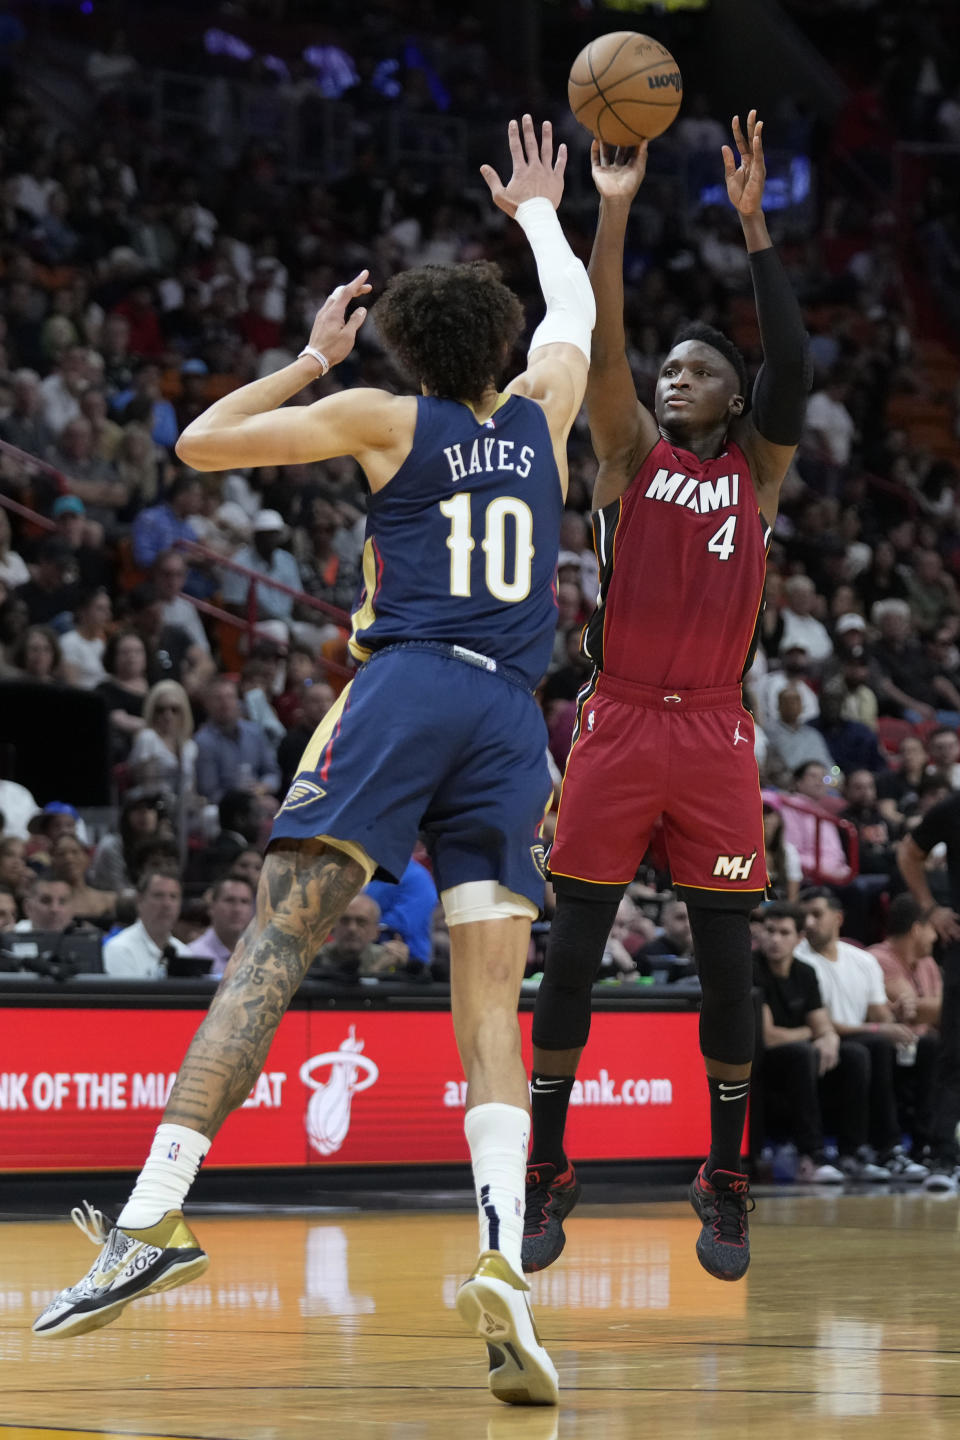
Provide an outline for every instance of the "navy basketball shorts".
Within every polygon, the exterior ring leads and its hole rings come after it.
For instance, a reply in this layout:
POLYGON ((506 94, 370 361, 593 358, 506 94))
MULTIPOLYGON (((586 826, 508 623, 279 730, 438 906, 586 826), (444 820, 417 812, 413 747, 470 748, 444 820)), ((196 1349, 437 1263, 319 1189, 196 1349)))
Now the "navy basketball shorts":
POLYGON ((544 890, 543 847, 539 835, 552 788, 546 759, 547 736, 542 714, 530 693, 501 675, 451 657, 444 648, 412 643, 387 648, 367 661, 324 718, 308 744, 295 777, 274 822, 270 840, 327 838, 369 856, 381 878, 397 880, 404 870, 421 831, 431 856, 438 891, 468 882, 493 880, 542 908, 544 890))
POLYGON ((760 787, 754 751, 754 725, 737 688, 676 692, 621 680, 601 673, 579 702, 577 725, 561 791, 555 837, 548 856, 549 874, 559 882, 622 886, 631 882, 646 852, 656 822, 661 818, 673 885, 689 902, 747 904, 761 901, 767 881, 760 787))

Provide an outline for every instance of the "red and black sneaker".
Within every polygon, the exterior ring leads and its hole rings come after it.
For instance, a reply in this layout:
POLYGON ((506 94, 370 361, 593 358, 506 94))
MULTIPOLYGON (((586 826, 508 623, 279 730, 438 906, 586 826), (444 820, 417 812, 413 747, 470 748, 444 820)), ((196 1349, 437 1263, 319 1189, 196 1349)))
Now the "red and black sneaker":
POLYGON ((741 1280, 749 1267, 750 1253, 747 1215, 755 1206, 749 1195, 748 1176, 716 1169, 707 1180, 702 1165, 689 1190, 690 1201, 702 1223, 702 1229, 696 1247, 698 1259, 705 1270, 716 1278, 729 1281, 741 1280))
POLYGON ((550 1266, 563 1252, 565 1238, 562 1222, 570 1213, 580 1197, 581 1187, 572 1164, 568 1163, 566 1169, 559 1173, 555 1163, 529 1163, 526 1174, 526 1203, 522 1249, 522 1266, 525 1273, 537 1272, 550 1266))

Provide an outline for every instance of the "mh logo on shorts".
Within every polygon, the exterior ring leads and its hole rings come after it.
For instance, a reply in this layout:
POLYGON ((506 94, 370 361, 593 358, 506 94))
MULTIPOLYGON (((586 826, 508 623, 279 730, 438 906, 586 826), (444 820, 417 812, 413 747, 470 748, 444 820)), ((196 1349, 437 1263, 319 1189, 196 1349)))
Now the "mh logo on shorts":
POLYGON ((750 857, 721 855, 717 857, 713 871, 713 877, 721 877, 736 881, 740 880, 745 881, 749 878, 757 853, 755 850, 750 857))
POLYGON ((293 810, 323 797, 326 793, 325 789, 313 782, 305 779, 296 778, 290 787, 281 806, 281 811, 293 810))

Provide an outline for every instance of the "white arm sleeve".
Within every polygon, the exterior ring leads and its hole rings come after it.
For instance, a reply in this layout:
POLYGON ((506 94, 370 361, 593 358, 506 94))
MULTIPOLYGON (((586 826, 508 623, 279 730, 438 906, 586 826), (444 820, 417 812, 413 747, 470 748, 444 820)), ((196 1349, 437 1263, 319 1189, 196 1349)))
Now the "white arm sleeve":
POLYGON ((546 197, 535 197, 517 206, 516 219, 526 234, 536 261, 539 279, 546 304, 546 314, 532 337, 530 351, 547 344, 566 343, 576 346, 590 360, 591 336, 596 317, 596 308, 592 288, 585 267, 573 254, 561 228, 556 212, 546 197))

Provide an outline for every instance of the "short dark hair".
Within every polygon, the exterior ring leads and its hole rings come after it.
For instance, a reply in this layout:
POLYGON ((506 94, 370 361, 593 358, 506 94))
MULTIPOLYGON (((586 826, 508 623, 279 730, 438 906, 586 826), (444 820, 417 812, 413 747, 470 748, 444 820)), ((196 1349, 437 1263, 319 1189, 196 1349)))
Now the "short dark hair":
POLYGON ((83 589, 80 593, 74 607, 74 614, 77 615, 85 610, 101 595, 109 596, 110 592, 105 586, 100 585, 83 589))
POLYGON ((736 374, 739 394, 746 395, 748 379, 747 368, 743 355, 735 344, 719 330, 703 322, 691 322, 676 332, 669 346, 671 351, 679 344, 689 341, 695 341, 706 345, 718 352, 731 366, 736 374))
POLYGON ((171 837, 156 833, 143 838, 135 844, 127 861, 130 874, 134 882, 138 882, 144 872, 158 871, 179 878, 179 851, 176 841, 171 837))
POLYGON ((139 876, 136 883, 136 890, 139 895, 145 894, 154 878, 173 879, 182 887, 181 877, 178 869, 174 864, 154 863, 145 868, 139 876))
POLYGON ((490 262, 480 261, 450 266, 428 265, 394 275, 373 311, 380 334, 402 365, 430 394, 442 398, 471 401, 480 399, 490 384, 495 384, 523 327, 524 315, 520 302, 502 280, 499 268, 490 262))
POLYGON ((37 634, 41 634, 50 646, 53 658, 53 671, 59 670, 62 660, 61 648, 57 634, 50 626, 42 624, 31 624, 23 633, 16 644, 11 657, 14 665, 21 669, 25 669, 27 645, 31 636, 37 634))
POLYGON ((102 659, 103 668, 109 676, 114 674, 116 666, 117 651, 121 643, 131 637, 144 646, 143 637, 136 631, 125 629, 114 632, 108 639, 105 646, 102 659))
POLYGON ((906 934, 923 918, 923 911, 913 896, 907 893, 902 893, 891 902, 888 914, 887 925, 888 937, 898 937, 906 934))
POLYGON ((959 734, 956 728, 948 725, 940 725, 928 732, 926 738, 927 746, 932 739, 943 734, 947 734, 955 737, 959 734))
POLYGON ((186 558, 183 552, 175 547, 171 547, 158 553, 150 569, 150 574, 155 575, 161 566, 168 562, 171 558, 175 558, 187 569, 187 563, 186 558))
POLYGON ((168 489, 164 498, 169 503, 181 494, 193 489, 202 487, 203 482, 199 474, 193 470, 182 469, 177 472, 168 489))
POLYGON ((793 769, 792 774, 795 781, 802 779, 807 770, 813 765, 826 769, 820 760, 808 759, 802 762, 793 769))
POLYGON ((790 902, 776 900, 763 907, 762 913, 759 917, 762 921, 773 920, 793 920, 798 933, 803 931, 805 917, 801 907, 790 902))
POLYGON ((217 900, 222 893, 225 885, 238 884, 245 886, 253 897, 255 893, 254 887, 245 876, 228 873, 215 881, 210 893, 211 902, 217 900))
POLYGON ((41 886, 54 884, 66 886, 72 893, 72 887, 69 881, 62 877, 57 875, 51 870, 46 870, 41 873, 33 873, 28 879, 26 892, 31 898, 41 886))
MULTIPOLYGON (((218 816, 221 829, 235 832, 249 839, 248 829, 259 829, 259 806, 256 798, 250 791, 243 789, 232 789, 225 792, 218 805, 218 816)), ((256 848, 252 844, 247 848, 256 848)))
POLYGON ((833 911, 843 913, 843 903, 834 891, 825 886, 806 887, 801 893, 799 898, 802 904, 807 904, 818 899, 823 899, 833 911))

